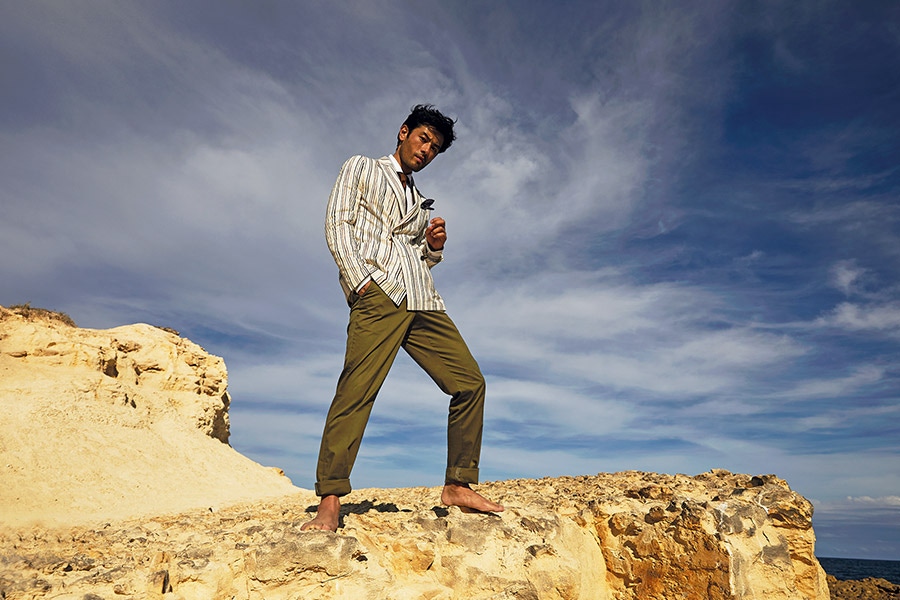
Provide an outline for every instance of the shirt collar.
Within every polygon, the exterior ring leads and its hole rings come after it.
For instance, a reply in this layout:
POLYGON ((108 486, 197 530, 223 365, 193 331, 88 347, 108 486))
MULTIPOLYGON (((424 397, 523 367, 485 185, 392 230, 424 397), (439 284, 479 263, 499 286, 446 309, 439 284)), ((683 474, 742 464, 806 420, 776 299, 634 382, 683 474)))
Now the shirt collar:
MULTIPOLYGON (((393 167, 394 171, 398 173, 402 172, 402 169, 398 162, 392 153, 389 157, 393 167)), ((409 186, 414 186, 412 174, 406 174, 407 180, 409 186)))

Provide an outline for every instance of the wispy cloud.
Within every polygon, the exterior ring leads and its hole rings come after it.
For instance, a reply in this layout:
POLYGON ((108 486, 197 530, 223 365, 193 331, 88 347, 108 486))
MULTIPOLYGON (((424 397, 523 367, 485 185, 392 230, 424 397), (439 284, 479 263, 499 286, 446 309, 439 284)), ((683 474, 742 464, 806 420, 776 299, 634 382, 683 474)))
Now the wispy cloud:
POLYGON ((849 496, 843 499, 827 502, 814 502, 815 513, 814 520, 819 548, 827 548, 826 553, 818 552, 820 556, 859 556, 863 554, 865 558, 895 560, 894 543, 900 533, 900 496, 869 497, 865 496, 849 496))
POLYGON ((827 315, 817 320, 817 323, 822 325, 841 328, 851 331, 866 331, 895 336, 900 335, 900 302, 895 302, 872 305, 863 305, 847 302, 843 302, 827 315))
POLYGON ((776 394, 777 397, 797 399, 826 398, 836 398, 856 394, 866 387, 884 381, 885 368, 873 365, 863 365, 858 367, 849 375, 841 377, 825 378, 798 382, 796 386, 776 394))
POLYGON ((851 260, 840 261, 833 266, 831 270, 831 278, 832 284, 846 295, 850 295, 857 290, 859 281, 865 275, 865 270, 858 267, 855 261, 851 260))

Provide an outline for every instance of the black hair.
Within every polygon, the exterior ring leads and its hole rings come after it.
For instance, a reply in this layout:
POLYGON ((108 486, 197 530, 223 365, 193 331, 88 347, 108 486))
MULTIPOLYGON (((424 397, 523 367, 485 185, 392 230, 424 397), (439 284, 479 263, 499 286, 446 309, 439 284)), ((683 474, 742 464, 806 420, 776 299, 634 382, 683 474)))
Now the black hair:
MULTIPOLYGON (((403 124, 406 125, 410 133, 417 127, 423 125, 431 126, 441 134, 443 138, 443 143, 439 152, 442 153, 448 149, 456 138, 454 131, 455 120, 448 117, 442 113, 430 104, 420 104, 411 108, 411 112, 403 124)), ((396 142, 399 148, 400 143, 399 134, 396 142)))

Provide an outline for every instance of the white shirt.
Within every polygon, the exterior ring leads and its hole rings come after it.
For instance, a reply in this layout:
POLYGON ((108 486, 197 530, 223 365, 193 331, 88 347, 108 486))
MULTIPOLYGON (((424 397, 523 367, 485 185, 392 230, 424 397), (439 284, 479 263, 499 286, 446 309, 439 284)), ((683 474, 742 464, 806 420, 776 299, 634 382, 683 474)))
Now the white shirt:
MULTIPOLYGON (((413 204, 412 187, 415 185, 411 174, 406 175, 407 181, 406 185, 404 187, 406 202, 406 206, 407 212, 413 208, 413 204)), ((394 169, 398 174, 402 172, 402 169, 394 155, 389 156, 394 169)))

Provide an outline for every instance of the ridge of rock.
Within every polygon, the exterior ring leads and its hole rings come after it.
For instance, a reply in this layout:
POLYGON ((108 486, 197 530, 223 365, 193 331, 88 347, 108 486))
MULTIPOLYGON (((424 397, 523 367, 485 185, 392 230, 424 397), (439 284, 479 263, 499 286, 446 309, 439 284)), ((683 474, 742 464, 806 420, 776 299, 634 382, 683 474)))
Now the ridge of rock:
POLYGON ((826 576, 815 557, 811 504, 775 475, 750 476, 715 470, 694 476, 636 472, 490 482, 478 488, 508 507, 502 514, 473 514, 438 505, 440 488, 360 489, 345 497, 339 534, 299 530, 317 504, 313 492, 294 487, 285 477, 238 454, 228 444, 228 401, 225 362, 176 334, 143 324, 104 330, 79 329, 53 319, 30 319, 0 306, 0 587, 1 598, 225 600, 294 599, 571 600, 780 599, 828 600, 826 576))
POLYGON ((831 594, 831 600, 895 600, 900 599, 900 586, 882 578, 869 577, 859 580, 840 580, 831 575, 827 575, 827 581, 831 594))
POLYGON ((99 330, 74 327, 48 313, 32 309, 24 314, 0 306, 0 509, 5 526, 34 523, 70 525, 149 514, 162 514, 298 492, 285 476, 248 459, 229 446, 227 374, 224 361, 171 331, 143 324, 99 330))

